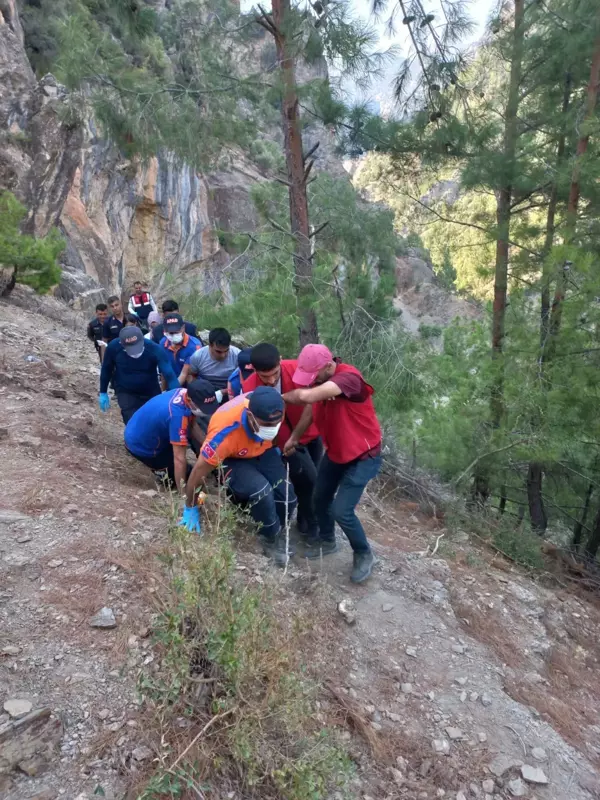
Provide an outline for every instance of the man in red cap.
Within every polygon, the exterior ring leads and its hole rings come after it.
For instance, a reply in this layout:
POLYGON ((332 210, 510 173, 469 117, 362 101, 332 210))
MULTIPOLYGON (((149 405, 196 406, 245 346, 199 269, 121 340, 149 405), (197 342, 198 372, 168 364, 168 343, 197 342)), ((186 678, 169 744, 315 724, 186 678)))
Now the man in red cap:
POLYGON ((381 464, 381 431, 372 400, 374 390, 364 379, 357 369, 334 358, 325 345, 309 344, 301 351, 293 378, 295 385, 306 387, 283 393, 285 403, 302 404, 313 410, 305 413, 284 447, 284 454, 297 446, 306 428, 314 420, 323 441, 326 452, 319 465, 316 487, 313 500, 319 522, 320 540, 304 553, 307 558, 316 558, 336 551, 335 522, 339 524, 352 546, 354 553, 351 580, 356 583, 364 582, 372 572, 374 557, 362 525, 354 511, 368 482, 378 474, 381 464))

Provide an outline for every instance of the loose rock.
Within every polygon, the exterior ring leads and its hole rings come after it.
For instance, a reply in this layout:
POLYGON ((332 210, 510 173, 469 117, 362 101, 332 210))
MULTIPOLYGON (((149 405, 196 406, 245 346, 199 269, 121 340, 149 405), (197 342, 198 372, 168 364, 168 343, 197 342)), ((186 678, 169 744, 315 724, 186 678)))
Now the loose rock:
POLYGON ((545 785, 548 783, 548 779, 542 769, 528 765, 523 765, 521 769, 521 774, 524 780, 530 783, 540 785, 545 785))
POLYGON ((32 703, 28 700, 15 698, 5 701, 3 708, 12 718, 17 719, 26 715, 32 710, 32 703))
POLYGON ((477 735, 478 740, 481 744, 487 742, 487 734, 484 732, 478 732, 477 735))
POLYGON ((402 693, 407 694, 411 694, 413 689, 413 687, 411 683, 402 683, 401 685, 401 689, 402 693))
POLYGON ((444 729, 451 740, 458 740, 463 738, 464 734, 458 727, 449 726, 444 729))
POLYGON ((382 611, 385 612, 389 612, 393 609, 393 605, 388 603, 382 605, 382 611))
POLYGON ((514 767, 522 767, 522 762, 520 761, 502 754, 498 754, 488 766, 488 768, 495 777, 500 777, 510 769, 514 767))
POLYGON ((448 741, 444 739, 436 739, 432 741, 432 746, 433 750, 437 753, 444 754, 449 754, 450 750, 450 745, 448 741))
POLYGON ((2 655, 14 656, 19 654, 21 652, 21 648, 17 646, 11 645, 6 645, 2 650, 2 655))
POLYGON ((115 628, 117 624, 114 614, 111 608, 103 607, 100 611, 89 620, 89 625, 92 627, 109 629, 111 628, 115 628))
POLYGON ((133 758, 137 761, 141 761, 146 760, 152 757, 153 753, 151 749, 146 746, 141 745, 135 748, 132 752, 133 758))
POLYGON ((467 649, 464 645, 456 644, 452 646, 452 651, 457 654, 463 654, 465 653, 467 649))
POLYGON ((508 783, 508 789, 511 795, 515 797, 522 797, 526 796, 528 791, 526 786, 520 778, 512 780, 508 783))
POLYGON ((356 611, 354 604, 350 598, 345 598, 338 604, 337 608, 339 613, 344 619, 348 625, 353 625, 356 621, 357 618, 356 611))
POLYGON ((417 657, 417 650, 415 647, 411 646, 407 646, 405 649, 405 653, 409 656, 415 658, 417 657))
POLYGON ((482 787, 484 792, 488 794, 493 794, 495 786, 495 782, 491 779, 487 779, 482 782, 482 787))
POLYGON ((531 757, 537 761, 543 762, 547 761, 547 755, 546 751, 542 748, 538 747, 534 747, 531 752, 531 757))
POLYGON ((17 543, 21 544, 26 543, 32 540, 31 536, 27 534, 20 536, 16 539, 17 543))
POLYGON ((486 693, 483 693, 480 698, 481 702, 484 707, 488 707, 492 704, 492 700, 490 696, 486 693))

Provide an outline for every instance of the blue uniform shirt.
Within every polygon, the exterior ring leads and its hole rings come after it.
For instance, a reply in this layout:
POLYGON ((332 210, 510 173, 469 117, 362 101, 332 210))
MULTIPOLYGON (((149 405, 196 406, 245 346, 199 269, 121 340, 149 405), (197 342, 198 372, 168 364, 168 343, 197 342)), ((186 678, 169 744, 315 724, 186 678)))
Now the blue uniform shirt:
POLYGON ((103 338, 110 342, 119 338, 120 331, 127 323, 125 316, 122 322, 111 315, 103 324, 103 338))
POLYGON ((100 393, 106 393, 111 379, 114 378, 115 390, 143 396, 151 396, 160 392, 157 370, 162 374, 166 381, 169 389, 178 388, 178 381, 167 353, 164 349, 149 340, 145 340, 144 350, 141 356, 136 359, 127 354, 118 338, 106 345, 100 376, 100 393))
POLYGON ((127 449, 134 455, 141 457, 151 457, 156 455, 167 447, 174 445, 188 446, 188 429, 192 413, 186 403, 187 390, 181 388, 166 392, 151 399, 134 414, 126 425, 124 436, 127 449))
POLYGON ((164 348, 165 352, 170 359, 177 377, 179 376, 183 368, 184 364, 188 363, 190 358, 196 351, 202 347, 201 341, 195 337, 184 334, 184 339, 180 345, 174 345, 165 337, 161 338, 160 346, 164 348))

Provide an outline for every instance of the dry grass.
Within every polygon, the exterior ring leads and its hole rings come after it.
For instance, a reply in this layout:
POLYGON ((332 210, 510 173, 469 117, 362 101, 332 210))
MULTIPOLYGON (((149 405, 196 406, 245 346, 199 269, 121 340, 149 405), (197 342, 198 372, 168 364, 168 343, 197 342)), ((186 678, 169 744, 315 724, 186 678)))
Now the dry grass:
POLYGON ((469 633, 473 637, 490 648, 504 664, 516 669, 522 666, 525 661, 515 645, 515 638, 506 626, 501 614, 494 609, 481 610, 456 592, 450 590, 450 602, 457 617, 469 633))

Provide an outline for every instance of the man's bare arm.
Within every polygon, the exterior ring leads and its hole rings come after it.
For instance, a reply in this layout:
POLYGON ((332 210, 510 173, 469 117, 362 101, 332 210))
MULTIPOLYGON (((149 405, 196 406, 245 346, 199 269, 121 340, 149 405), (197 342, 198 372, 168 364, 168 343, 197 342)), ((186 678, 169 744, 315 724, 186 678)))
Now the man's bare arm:
POLYGON ((174 471, 176 487, 178 491, 183 491, 186 479, 187 465, 186 450, 187 450, 186 446, 177 444, 173 446, 172 444, 174 457, 174 471))
POLYGON ((298 422, 287 441, 284 445, 283 450, 283 455, 291 455, 300 442, 301 438, 312 423, 313 417, 312 405, 306 405, 298 422))
POLYGON ((306 389, 295 389, 289 392, 283 394, 283 398, 286 403, 295 404, 311 404, 336 397, 342 394, 340 387, 334 381, 328 381, 320 385, 306 389))
POLYGON ((209 463, 200 455, 197 460, 187 482, 186 491, 186 505, 191 508, 194 504, 194 498, 196 490, 200 484, 204 483, 206 478, 215 467, 209 463))

